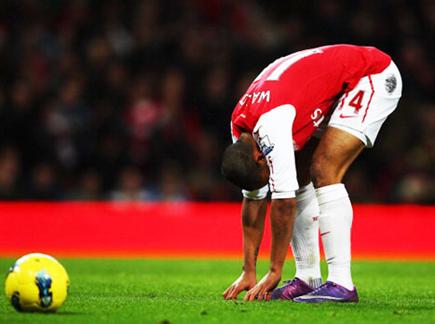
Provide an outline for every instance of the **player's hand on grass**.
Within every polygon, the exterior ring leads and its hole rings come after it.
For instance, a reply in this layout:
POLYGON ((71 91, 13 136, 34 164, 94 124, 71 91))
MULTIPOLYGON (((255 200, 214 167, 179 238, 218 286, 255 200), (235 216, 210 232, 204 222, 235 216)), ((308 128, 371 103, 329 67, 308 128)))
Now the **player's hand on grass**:
POLYGON ((255 300, 264 301, 262 300, 268 301, 270 300, 272 291, 276 288, 279 283, 281 279, 281 274, 273 271, 269 271, 252 289, 250 289, 244 298, 244 301, 251 301, 255 300))
POLYGON ((237 280, 229 287, 224 291, 223 295, 224 299, 228 300, 233 299, 237 299, 238 295, 243 291, 247 291, 254 287, 256 284, 256 275, 255 271, 254 273, 243 272, 237 280))

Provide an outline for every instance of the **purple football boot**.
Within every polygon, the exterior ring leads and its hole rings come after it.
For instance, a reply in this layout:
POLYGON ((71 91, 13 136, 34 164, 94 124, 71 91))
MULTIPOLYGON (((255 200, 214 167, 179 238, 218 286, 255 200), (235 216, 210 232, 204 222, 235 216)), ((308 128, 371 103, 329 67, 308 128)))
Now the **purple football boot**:
POLYGON ((312 288, 302 280, 296 277, 293 280, 285 281, 283 286, 274 290, 273 290, 271 298, 273 300, 292 300, 296 297, 307 294, 315 290, 312 288))
POLYGON ((314 303, 329 302, 350 302, 357 303, 359 300, 357 292, 355 286, 353 290, 349 290, 342 286, 329 281, 325 283, 318 288, 310 293, 303 295, 293 299, 296 302, 314 303))

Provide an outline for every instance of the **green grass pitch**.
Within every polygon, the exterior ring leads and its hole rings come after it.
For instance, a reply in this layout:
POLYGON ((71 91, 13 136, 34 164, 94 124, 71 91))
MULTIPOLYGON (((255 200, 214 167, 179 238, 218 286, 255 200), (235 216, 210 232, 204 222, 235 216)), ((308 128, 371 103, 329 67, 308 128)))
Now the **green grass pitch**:
MULTIPOLYGON (((222 291, 239 275, 242 261, 234 260, 227 261, 209 260, 153 260, 65 259, 61 261, 69 272, 71 283, 70 295, 65 304, 56 314, 17 313, 9 304, 5 297, 0 298, 0 323, 258 323, 394 323, 435 323, 435 263, 427 262, 384 262, 354 261, 353 266, 354 279, 358 288, 361 300, 359 304, 299 304, 281 301, 268 303, 262 302, 244 303, 240 301, 224 301, 221 296, 222 291)), ((0 271, 6 272, 13 260, 3 258, 0 262, 0 271)), ((290 278, 294 271, 293 262, 289 261, 285 270, 286 279, 290 278)), ((260 261, 259 273, 264 274, 267 269, 267 261, 260 261)))

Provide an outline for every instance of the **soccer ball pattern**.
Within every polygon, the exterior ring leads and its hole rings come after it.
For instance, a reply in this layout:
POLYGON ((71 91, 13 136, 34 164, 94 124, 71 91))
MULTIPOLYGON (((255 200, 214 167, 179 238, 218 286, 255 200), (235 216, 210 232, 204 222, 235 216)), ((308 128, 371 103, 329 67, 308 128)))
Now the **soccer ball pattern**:
POLYGON ((24 256, 17 260, 14 265, 10 268, 6 278, 5 287, 6 296, 17 311, 33 311, 52 312, 57 310, 64 302, 68 294, 69 286, 69 277, 64 267, 54 258, 48 255, 37 253, 33 253, 24 256))

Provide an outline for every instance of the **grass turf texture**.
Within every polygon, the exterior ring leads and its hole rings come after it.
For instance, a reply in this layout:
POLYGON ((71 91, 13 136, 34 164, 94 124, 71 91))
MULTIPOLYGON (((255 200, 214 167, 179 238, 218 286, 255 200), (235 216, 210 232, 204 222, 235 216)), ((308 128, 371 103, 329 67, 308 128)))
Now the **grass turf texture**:
MULTIPOLYGON (((221 296, 222 291, 239 275, 242 261, 176 260, 119 260, 97 259, 65 259, 61 261, 69 273, 71 281, 70 295, 65 304, 58 312, 53 314, 19 313, 14 310, 5 297, 0 298, 0 323, 28 322, 33 323, 191 323, 293 323, 330 322, 365 323, 369 322, 388 323, 406 322, 421 323, 435 322, 435 263, 425 262, 378 262, 358 261, 353 263, 353 274, 361 299, 360 304, 298 304, 290 302, 250 303, 224 301, 221 296)), ((0 262, 0 271, 6 272, 14 260, 3 258, 0 262)), ((258 271, 262 274, 267 271, 267 262, 261 260, 258 271)), ((290 260, 285 270, 288 279, 294 270, 290 260)))

